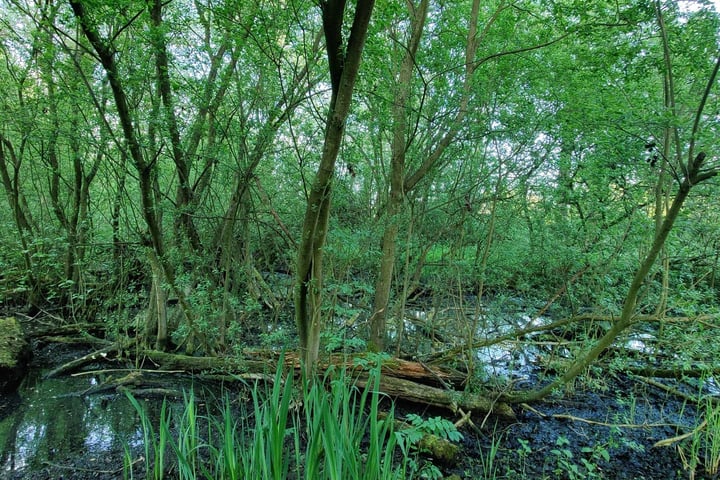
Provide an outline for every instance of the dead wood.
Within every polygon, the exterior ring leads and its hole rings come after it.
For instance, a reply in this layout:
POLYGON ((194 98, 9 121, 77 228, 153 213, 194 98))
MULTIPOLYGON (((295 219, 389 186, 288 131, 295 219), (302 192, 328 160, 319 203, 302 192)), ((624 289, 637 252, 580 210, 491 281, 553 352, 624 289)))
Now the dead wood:
MULTIPOLYGON (((508 419, 514 418, 514 413, 509 405, 475 394, 457 392, 455 388, 460 387, 465 379, 464 375, 454 370, 396 358, 383 360, 381 370, 380 391, 392 397, 421 404, 447 408, 453 411, 461 410, 485 414, 490 413, 508 419)), ((214 375, 223 374, 230 378, 270 379, 282 357, 286 370, 293 370, 295 375, 300 375, 300 360, 296 353, 281 353, 258 350, 245 352, 245 357, 198 357, 151 350, 147 350, 137 355, 143 368, 157 367, 165 370, 201 373, 208 372, 214 375)), ((360 386, 365 386, 367 365, 372 360, 362 354, 354 356, 336 354, 322 360, 321 367, 325 369, 332 367, 345 368, 357 375, 360 386)), ((104 359, 114 352, 122 350, 115 344, 62 365, 47 374, 48 378, 76 370, 89 363, 104 359)))
POLYGON ((69 373, 78 369, 87 364, 100 360, 104 360, 112 353, 122 350, 122 346, 116 343, 90 353, 79 358, 66 363, 52 370, 45 375, 45 378, 51 378, 61 375, 59 374, 69 373))
POLYGON ((669 368, 643 367, 624 367, 622 371, 635 375, 645 377, 666 378, 679 380, 685 378, 700 378, 720 376, 720 367, 716 367, 708 365, 697 365, 689 368, 685 367, 669 368))
POLYGON ((122 393, 129 393, 136 398, 150 398, 159 397, 178 398, 182 398, 184 394, 180 391, 175 389, 170 389, 158 387, 150 388, 130 388, 126 386, 117 387, 117 392, 122 393))
MULTIPOLYGON (((500 402, 475 394, 442 389, 403 379, 383 375, 380 380, 379 388, 381 392, 391 397, 416 403, 450 409, 451 411, 456 412, 460 409, 480 413, 491 413, 499 417, 510 420, 515 419, 514 411, 508 404, 500 402)), ((367 384, 367 380, 360 378, 358 382, 359 386, 363 387, 367 384)))
MULTIPOLYGON (((380 391, 392 397, 421 404, 447 408, 456 412, 458 408, 484 414, 490 413, 508 419, 515 418, 513 410, 506 404, 475 394, 457 392, 450 387, 460 384, 464 379, 462 375, 449 369, 427 366, 422 363, 393 358, 383 362, 381 372, 380 391), (440 388, 434 385, 445 385, 449 388, 440 388)), ((217 357, 194 357, 155 351, 144 351, 145 358, 164 369, 200 372, 204 371, 264 375, 268 375, 275 371, 282 355, 276 352, 256 351, 248 351, 245 358, 217 357)), ((365 356, 332 355, 323 361, 322 365, 325 369, 332 365, 358 372, 360 387, 365 386, 365 380, 361 373, 365 368, 356 359, 365 360, 365 356)), ((300 359, 295 353, 286 353, 283 358, 285 368, 294 370, 296 375, 300 375, 300 359)))

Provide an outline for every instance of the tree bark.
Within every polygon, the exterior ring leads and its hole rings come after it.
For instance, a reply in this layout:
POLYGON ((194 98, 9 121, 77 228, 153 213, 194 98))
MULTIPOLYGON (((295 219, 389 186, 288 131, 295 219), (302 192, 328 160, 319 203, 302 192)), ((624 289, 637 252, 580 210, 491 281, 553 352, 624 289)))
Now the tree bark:
POLYGON ((332 90, 331 99, 327 115, 323 149, 318 168, 308 197, 296 265, 295 318, 300 340, 300 350, 306 371, 312 372, 318 359, 322 318, 321 308, 323 275, 322 270, 322 249, 326 240, 330 207, 332 181, 335 171, 335 164, 339 151, 358 73, 374 3, 374 0, 358 0, 347 45, 342 41, 343 19, 345 8, 345 0, 326 0, 321 3, 323 23, 332 90))
POLYGON ((415 60, 427 16, 429 0, 422 0, 416 9, 412 2, 407 2, 410 9, 410 39, 403 58, 397 78, 397 86, 392 109, 393 125, 393 135, 391 149, 390 189, 385 220, 385 227, 382 239, 382 254, 379 272, 376 280, 373 312, 369 321, 370 325, 369 350, 374 351, 383 351, 385 347, 386 321, 396 254, 396 245, 399 228, 398 224, 404 198, 405 159, 407 150, 408 122, 407 104, 410 93, 415 60))

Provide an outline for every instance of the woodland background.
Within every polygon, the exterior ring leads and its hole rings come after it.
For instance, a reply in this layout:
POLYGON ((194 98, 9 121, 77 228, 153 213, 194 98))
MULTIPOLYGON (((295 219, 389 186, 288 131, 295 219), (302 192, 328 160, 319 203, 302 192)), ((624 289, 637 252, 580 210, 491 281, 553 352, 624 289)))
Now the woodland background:
MULTIPOLYGON (((0 9, 0 166, 5 208, 0 209, 0 307, 7 312, 48 313, 62 320, 103 329, 107 338, 139 338, 150 347, 199 354, 231 354, 249 346, 409 353, 402 339, 408 305, 421 303, 424 310, 452 306, 474 312, 445 347, 469 348, 480 339, 488 298, 507 303, 519 298, 542 313, 571 316, 591 312, 610 320, 614 337, 631 326, 639 313, 656 319, 717 314, 720 291, 720 214, 717 183, 720 101, 716 81, 720 19, 709 2, 532 0, 479 2, 425 0, 354 2, 206 0, 89 1, 1 0, 0 9), (367 15, 367 40, 356 35, 360 14, 367 15), (329 130, 337 129, 336 160, 328 150, 329 130), (347 100, 347 118, 336 117, 338 98, 347 100), (348 86, 352 62, 360 68, 348 86)), ((662 336, 690 362, 715 354, 706 338, 718 327, 707 322, 669 323, 662 336)))

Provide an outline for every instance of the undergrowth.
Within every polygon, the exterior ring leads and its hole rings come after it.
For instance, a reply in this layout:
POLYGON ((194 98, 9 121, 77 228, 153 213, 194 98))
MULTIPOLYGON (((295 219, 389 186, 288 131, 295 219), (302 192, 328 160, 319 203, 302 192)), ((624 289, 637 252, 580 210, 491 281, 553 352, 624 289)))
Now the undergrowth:
MULTIPOLYGON (((224 395, 219 412, 199 414, 193 391, 185 395, 181 410, 178 414, 163 401, 157 426, 152 424, 142 404, 130 394, 126 394, 141 418, 145 478, 159 480, 167 478, 192 479, 239 479, 278 480, 290 478, 303 479, 352 479, 375 480, 414 478, 420 463, 415 461, 417 452, 398 444, 405 439, 394 431, 394 418, 392 402, 388 416, 379 416, 378 405, 382 399, 378 389, 379 368, 372 369, 363 388, 345 369, 329 370, 322 380, 295 382, 279 368, 270 386, 256 384, 250 388, 252 401, 249 407, 234 408, 228 395, 224 395)), ((133 465, 138 462, 126 448, 124 478, 134 479, 133 465)))

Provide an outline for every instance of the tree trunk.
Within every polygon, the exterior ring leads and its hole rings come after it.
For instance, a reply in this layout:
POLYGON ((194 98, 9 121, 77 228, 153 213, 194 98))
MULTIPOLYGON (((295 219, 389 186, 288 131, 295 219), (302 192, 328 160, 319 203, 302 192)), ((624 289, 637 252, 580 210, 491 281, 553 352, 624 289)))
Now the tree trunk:
POLYGON ((176 297, 188 325, 189 336, 187 340, 187 348, 191 351, 193 347, 192 338, 196 335, 202 336, 196 329, 193 312, 184 291, 177 287, 174 267, 166 257, 164 241, 160 219, 160 210, 154 195, 153 182, 153 174, 156 168, 154 161, 149 162, 145 159, 132 118, 130 107, 116 61, 116 52, 112 43, 101 37, 95 25, 92 24, 84 3, 70 0, 70 4, 85 36, 94 50, 107 76, 113 95, 119 121, 128 149, 130 158, 133 162, 138 174, 139 186, 143 216, 148 230, 149 240, 163 272, 164 279, 176 297))
POLYGON ((529 394, 525 401, 536 400, 546 396, 556 389, 573 379, 587 368, 618 336, 632 324, 638 295, 647 275, 661 250, 670 231, 691 188, 690 182, 686 180, 682 183, 664 220, 661 228, 657 233, 650 249, 634 276, 625 298, 620 316, 613 324, 608 332, 586 353, 574 362, 565 374, 537 392, 529 394))
POLYGON ((385 227, 382 240, 382 255, 379 272, 376 280, 373 312, 369 320, 370 328, 369 349, 373 351, 383 351, 385 347, 386 321, 396 254, 396 243, 399 230, 398 223, 404 199, 404 190, 405 160, 407 148, 408 124, 407 104, 410 93, 415 59, 427 16, 429 0, 422 0, 417 8, 410 2, 406 2, 411 10, 410 29, 410 38, 399 71, 392 110, 393 122, 393 135, 391 149, 390 191, 385 221, 385 227))
POLYGON ((194 224, 192 214, 189 210, 189 206, 193 199, 193 193, 190 183, 190 167, 188 159, 181 144, 180 134, 175 111, 175 106, 170 81, 168 56, 165 37, 163 32, 162 5, 161 0, 155 0, 148 6, 153 27, 151 32, 155 54, 157 82, 160 95, 163 104, 165 122, 169 132, 173 159, 178 177, 178 185, 176 197, 176 206, 177 210, 175 224, 177 237, 180 230, 184 230, 190 245, 194 251, 199 251, 201 247, 200 236, 194 224))
POLYGON ((477 36, 477 26, 480 1, 476 0, 472 3, 465 56, 466 65, 458 112, 437 144, 414 173, 406 175, 405 158, 408 147, 408 126, 407 104, 415 61, 415 56, 418 48, 428 11, 428 1, 423 0, 416 9, 412 3, 407 2, 411 9, 411 38, 398 74, 398 88, 393 106, 393 131, 390 188, 390 197, 388 202, 386 224, 382 242, 382 258, 376 284, 376 288, 372 315, 370 319, 370 349, 380 351, 385 348, 386 320, 395 260, 395 246, 399 229, 398 219, 405 196, 425 177, 438 162, 446 149, 458 133, 467 113, 467 108, 471 94, 471 80, 476 67, 475 61, 478 41, 477 36))
POLYGON ((321 3, 323 24, 332 90, 332 95, 327 115, 323 149, 318 170, 312 185, 307 203, 297 261, 295 300, 295 317, 300 340, 300 350, 307 373, 313 371, 319 354, 320 334, 322 330, 322 250, 326 238, 330 208, 332 180, 348 114, 374 4, 374 0, 358 0, 347 45, 342 40, 345 0, 326 0, 321 3))

